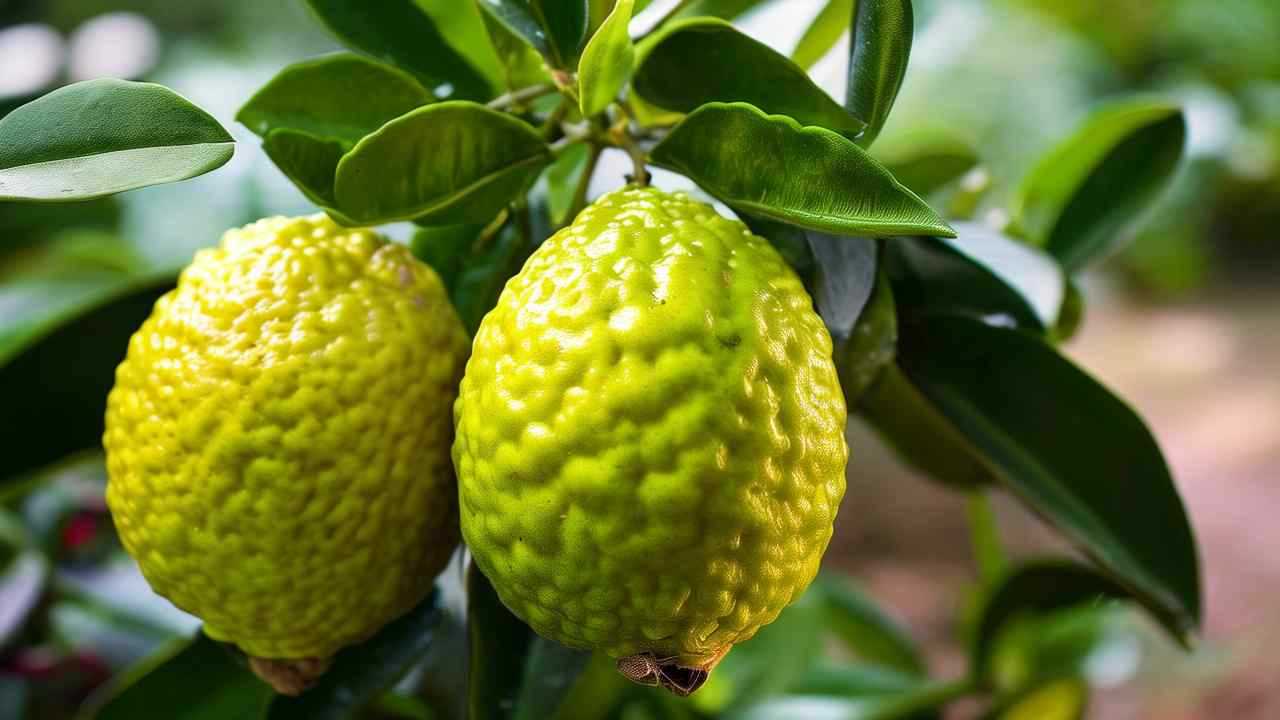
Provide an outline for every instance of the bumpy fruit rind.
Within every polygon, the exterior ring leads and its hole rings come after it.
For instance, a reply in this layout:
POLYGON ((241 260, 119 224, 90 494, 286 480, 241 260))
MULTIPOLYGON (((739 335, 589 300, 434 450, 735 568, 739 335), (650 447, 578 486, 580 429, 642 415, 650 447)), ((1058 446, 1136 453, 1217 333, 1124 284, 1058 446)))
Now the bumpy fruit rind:
POLYGON ((155 591, 203 620, 206 633, 261 659, 296 660, 298 666, 314 667, 342 647, 362 640, 425 597, 456 543, 456 491, 449 455, 452 433, 450 409, 468 350, 466 335, 436 274, 407 251, 371 232, 340 228, 323 216, 294 219, 272 218, 226 233, 219 248, 201 251, 132 339, 109 398, 104 439, 109 477, 107 499, 122 540, 155 591))
POLYGON ((798 278, 768 243, 699 201, 650 189, 629 188, 603 197, 542 246, 507 287, 478 330, 455 412, 457 435, 454 447, 463 535, 476 561, 506 605, 541 634, 568 645, 604 651, 638 675, 640 658, 683 668, 706 668, 770 621, 810 583, 818 568, 844 488, 846 408, 833 364, 831 339, 798 278))

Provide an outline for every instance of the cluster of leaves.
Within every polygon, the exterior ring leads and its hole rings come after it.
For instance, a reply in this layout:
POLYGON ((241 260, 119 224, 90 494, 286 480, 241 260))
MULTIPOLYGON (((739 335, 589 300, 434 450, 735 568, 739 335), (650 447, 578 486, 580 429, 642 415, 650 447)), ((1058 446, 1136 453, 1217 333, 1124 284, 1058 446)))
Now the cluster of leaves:
MULTIPOLYGON (((362 646, 344 652, 322 685, 297 700, 273 699, 228 652, 205 639, 186 640, 119 681, 86 712, 97 717, 235 717, 347 717, 361 709, 392 717, 428 717, 426 705, 387 689, 443 645, 440 636, 467 636, 471 660, 466 704, 472 717, 706 717, 791 718, 821 706, 860 719, 924 717, 958 695, 987 692, 994 717, 1078 717, 1087 701, 1079 641, 1060 663, 1041 657, 1044 631, 1015 632, 1101 598, 1136 602, 1184 642, 1201 619, 1197 555, 1187 519, 1160 451, 1138 415, 1055 348, 1078 327, 1084 308, 1073 276, 1112 249, 1121 231, 1163 186, 1180 160, 1186 129, 1179 109, 1149 100, 1104 106, 1028 174, 1007 216, 978 223, 968 216, 984 186, 973 150, 928 143, 891 157, 869 151, 889 115, 908 65, 913 21, 910 0, 831 0, 789 58, 727 22, 760 1, 681 0, 632 37, 633 16, 646 2, 503 0, 469 2, 306 0, 314 14, 351 50, 287 66, 245 104, 237 118, 261 138, 265 152, 311 201, 346 224, 416 223, 415 252, 440 270, 465 321, 472 330, 531 250, 582 207, 601 152, 614 147, 630 155, 641 183, 650 164, 684 175, 774 243, 804 279, 832 333, 848 405, 922 471, 982 504, 990 488, 1006 488, 1076 545, 1091 564, 1056 559, 1007 567, 985 513, 975 513, 984 580, 968 676, 944 683, 928 679, 910 642, 865 599, 828 577, 754 640, 735 650, 700 693, 686 702, 625 686, 605 660, 567 651, 535 637, 500 605, 478 572, 468 575, 466 628, 433 598, 362 646), (851 34, 846 102, 836 103, 804 70, 847 29, 851 34), (829 637, 838 638, 861 664, 830 665, 814 660, 829 637)), ((56 201, 91 198, 210 171, 231 157, 231 137, 207 114, 160 86, 104 80, 65 87, 0 118, 0 199, 56 201)), ((9 399, 0 415, 17 440, 2 475, 16 476, 98 443, 102 401, 129 334, 172 278, 125 266, 30 291, 25 322, 0 329, 0 383, 9 399)))

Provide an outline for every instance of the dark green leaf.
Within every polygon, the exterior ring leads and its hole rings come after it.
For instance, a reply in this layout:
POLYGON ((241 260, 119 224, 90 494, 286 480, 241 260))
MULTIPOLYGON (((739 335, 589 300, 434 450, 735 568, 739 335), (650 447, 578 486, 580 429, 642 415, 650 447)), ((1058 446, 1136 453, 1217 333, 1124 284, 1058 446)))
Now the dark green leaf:
POLYGON ((1073 272, 1113 249, 1122 238, 1124 231, 1168 183, 1178 165, 1185 144, 1186 122, 1180 108, 1156 102, 1137 100, 1107 106, 1092 115, 1075 134, 1046 155, 1023 181, 1013 207, 1013 224, 1031 242, 1043 247, 1073 272))
POLYGON ((845 578, 822 573, 811 592, 816 592, 823 606, 826 627, 863 661, 910 676, 924 675, 925 668, 914 642, 900 624, 885 614, 874 602, 845 578))
POLYGON ((582 173, 590 171, 588 165, 593 151, 585 144, 575 144, 564 150, 546 172, 548 209, 552 223, 559 226, 573 219, 567 216, 572 206, 578 183, 582 173))
POLYGON ((914 32, 912 4, 910 0, 859 0, 856 5, 851 31, 849 68, 845 106, 851 112, 867 122, 867 129, 857 140, 864 148, 872 143, 883 128, 905 76, 914 32))
POLYGON ((264 139, 275 129, 302 131, 314 137, 341 141, 346 149, 387 122, 416 108, 433 102, 435 97, 408 73, 350 53, 338 53, 289 65, 260 89, 238 112, 237 120, 264 139))
POLYGON ((439 592, 435 591, 406 614, 385 626, 372 638, 356 646, 340 651, 330 668, 314 687, 297 697, 278 697, 272 702, 267 716, 268 720, 342 720, 353 717, 360 710, 374 702, 397 682, 427 651, 443 619, 444 612, 439 603, 439 592))
POLYGON ((837 369, 848 406, 854 408, 867 390, 893 362, 896 356, 898 329, 897 309, 889 279, 881 261, 870 300, 860 315, 849 340, 837 355, 837 369))
POLYGON ((470 258, 473 246, 484 227, 473 224, 433 226, 417 229, 411 241, 411 250, 417 258, 430 265, 440 276, 451 296, 457 288, 459 278, 470 258))
POLYGON ((336 169, 342 157, 349 148, 340 140, 320 138, 302 131, 283 128, 270 131, 263 144, 263 150, 283 173, 314 203, 336 213, 334 187, 336 169))
POLYGON ((846 697, 862 697, 876 695, 891 695, 906 692, 922 685, 922 679, 915 673, 908 674, 874 665, 850 664, 836 664, 828 662, 809 669, 789 690, 789 694, 846 697))
POLYGON ((1089 690, 1087 683, 1078 679, 1064 679, 1049 684, 1024 694, 1011 703, 1002 705, 984 716, 984 720, 1084 720, 1088 708, 1089 690))
POLYGON ((6 674, 0 674, 0 717, 9 718, 25 718, 30 716, 27 711, 29 690, 26 680, 18 676, 6 674))
POLYGON ((992 472, 983 461, 979 452, 934 405, 902 370, 898 362, 883 366, 878 376, 850 405, 871 424, 885 442, 894 449, 902 460, 924 472, 932 479, 956 488, 969 489, 992 481, 992 472))
POLYGON ((473 0, 461 2, 457 0, 412 0, 432 20, 441 36, 485 78, 491 88, 501 87, 503 82, 503 70, 501 62, 489 40, 488 31, 483 19, 485 15, 473 0))
POLYGON ((491 97, 492 91, 484 77, 463 57, 449 45, 429 16, 411 0, 382 0, 376 3, 354 3, 347 0, 306 0, 308 5, 323 24, 346 46, 402 68, 414 74, 438 96, 460 99, 483 100, 491 97))
POLYGON ((875 157, 903 184, 922 196, 927 196, 965 175, 976 166, 979 160, 976 152, 972 146, 951 136, 937 133, 912 133, 891 144, 882 143, 876 146, 875 157))
POLYGON ((532 631, 503 605, 487 579, 473 563, 467 569, 468 628, 470 639, 469 720, 507 720, 515 716, 522 684, 526 657, 535 637, 532 631))
POLYGON ((1123 402, 1040 340, 1015 330, 989 326, 973 318, 941 315, 928 317, 902 328, 899 359, 903 369, 920 391, 972 446, 979 449, 997 478, 1090 555, 1181 640, 1199 624, 1201 610, 1198 558, 1187 516, 1159 448, 1140 418, 1123 402))
POLYGON ((726 22, 712 18, 695 18, 670 24, 641 45, 633 85, 635 92, 649 104, 670 111, 689 113, 710 102, 746 102, 770 113, 789 116, 801 124, 828 128, 849 137, 859 135, 866 123, 847 112, 808 77, 804 70, 783 55, 742 33, 726 22))
POLYGON ((229 161, 235 148, 232 138, 210 115, 170 90, 155 84, 99 79, 69 85, 22 106, 0 119, 0 200, 69 201, 91 199, 146 186, 183 180, 211 171, 229 161))
POLYGON ((801 37, 792 53, 791 58, 798 66, 808 69, 816 63, 834 47, 844 33, 850 29, 855 0, 828 0, 823 8, 801 37))
POLYGON ((807 230, 806 236, 817 267, 812 295, 816 309, 830 331, 837 348, 841 348, 851 340, 854 328, 873 292, 878 266, 878 250, 875 241, 864 238, 841 237, 807 230))
POLYGON ((39 602, 49 574, 49 566, 42 554, 33 550, 27 550, 19 553, 8 562, 7 566, 0 568, 0 649, 5 648, 18 632, 22 630, 29 615, 39 602))
POLYGON ((858 236, 915 235, 955 235, 937 213, 894 178, 858 146, 835 132, 815 127, 803 127, 790 118, 765 114, 751 105, 711 103, 693 112, 651 151, 653 163, 686 175, 727 204, 744 212, 822 232, 858 236))
MULTIPOLYGON (((1017 690, 1028 679, 1044 681, 1055 678, 1042 672, 1042 668, 1029 668, 1027 672, 1001 672, 996 664, 1001 645, 1007 643, 1010 630, 1020 621, 1031 621, 1025 626, 1033 642, 1042 642, 1047 629, 1044 619, 1071 608, 1086 608, 1094 613, 1105 611, 1099 604, 1108 600, 1128 600, 1132 594, 1114 580, 1094 569, 1063 559, 1046 559, 1026 563, 1012 569, 989 592, 978 621, 970 657, 973 670, 996 688, 1017 690), (1016 675, 1030 676, 1010 678, 1016 675)), ((1078 672, 1083 668, 1071 667, 1066 670, 1078 672)), ((1090 648, 1086 647, 1079 655, 1087 654, 1090 648)))
POLYGON ((1083 295, 1076 282, 1069 278, 1066 284, 1066 293, 1054 331, 1054 339, 1058 342, 1065 342, 1071 339, 1083 324, 1085 311, 1085 303, 1083 295))
POLYGON ((421 108, 390 122, 358 143, 338 164, 335 192, 339 210, 359 224, 373 224, 410 219, 445 224, 488 221, 521 192, 552 158, 548 147, 535 130, 514 117, 471 102, 451 101, 421 108))
POLYGON ((556 713, 552 717, 556 720, 600 720, 615 717, 612 713, 616 704, 630 693, 636 692, 636 688, 617 671, 616 661, 601 653, 595 653, 562 699, 556 713))
POLYGON ((577 65, 579 53, 585 40, 588 23, 588 0, 526 0, 535 12, 539 14, 554 51, 553 57, 557 59, 560 67, 571 70, 577 65))
POLYGON ((898 305, 904 315, 916 316, 924 313, 969 314, 976 316, 1007 316, 1018 326, 1043 334, 1055 326, 1065 298, 1066 284, 1064 273, 1052 257, 980 224, 952 223, 958 234, 957 238, 905 240, 889 244, 886 263, 898 305))
POLYGON ((0 287, 0 398, 0 426, 7 441, 0 478, 7 478, 51 464, 74 451, 100 446, 107 394, 113 383, 115 367, 123 360, 130 336, 149 314, 156 299, 173 285, 174 274, 148 275, 85 268, 70 269, 56 275, 29 277, 0 287))
POLYGON ((499 23, 512 34, 522 39, 530 46, 549 59, 553 56, 553 46, 549 39, 547 31, 535 13, 528 0, 477 0, 480 7, 493 19, 499 23))
POLYGON ((586 668, 592 657, 590 651, 574 650, 547 639, 534 636, 524 668, 522 685, 516 703, 515 720, 542 720, 555 717, 586 668))
POLYGON ((618 0, 612 11, 584 49, 578 70, 580 107, 584 116, 590 117, 602 112, 613 102, 629 79, 634 65, 635 51, 627 28, 632 16, 633 0, 618 0))
POLYGON ((82 716, 86 720, 259 720, 273 696, 271 689, 254 676, 234 658, 231 651, 200 633, 196 638, 174 642, 155 656, 117 677, 89 701, 82 716))
POLYGON ((510 92, 526 87, 550 82, 551 78, 539 52, 508 26, 488 12, 481 12, 483 23, 501 65, 505 84, 510 92))

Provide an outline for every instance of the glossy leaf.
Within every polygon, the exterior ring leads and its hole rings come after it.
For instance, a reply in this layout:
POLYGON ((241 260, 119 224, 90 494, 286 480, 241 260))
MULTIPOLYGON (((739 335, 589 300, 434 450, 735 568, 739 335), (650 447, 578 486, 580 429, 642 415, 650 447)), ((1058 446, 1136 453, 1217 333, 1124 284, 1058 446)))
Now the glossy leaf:
POLYGON ((540 53, 505 23, 497 19, 489 12, 482 12, 482 20, 502 68, 506 88, 511 91, 541 83, 550 82, 550 77, 540 53))
POLYGON ((873 292, 878 266, 878 250, 875 242, 865 238, 848 238, 808 230, 806 237, 817 266, 812 294, 815 308, 828 328, 837 347, 845 345, 852 336, 854 328, 873 292))
POLYGON ((540 720, 565 715, 562 709, 569 693, 574 689, 577 681, 593 658, 589 651, 571 649, 553 641, 534 635, 523 671, 522 683, 515 706, 515 720, 540 720))
POLYGON ((421 108, 390 122, 358 143, 338 164, 335 194, 339 210, 360 224, 373 224, 409 219, 444 224, 464 222, 487 222, 520 193, 552 158, 549 148, 534 129, 514 117, 474 103, 454 100, 421 108))
POLYGON ((450 46, 484 77, 490 87, 495 89, 502 86, 504 73, 500 59, 490 41, 487 28, 483 19, 485 15, 473 0, 460 1, 456 0, 412 0, 427 15, 450 46))
POLYGON ((1068 537, 1137 598, 1174 635, 1182 640, 1199 624, 1201 611, 1198 556, 1186 514, 1159 448, 1140 418, 1123 402, 1040 340, 1015 330, 989 326, 976 319, 957 316, 930 316, 902 328, 899 361, 910 380, 967 442, 982 452, 986 464, 1000 481, 1068 537))
POLYGON ((920 235, 950 236, 955 234, 935 212, 858 146, 835 132, 815 127, 803 127, 790 118, 766 114, 749 105, 712 103, 698 109, 682 122, 650 153, 653 163, 684 174, 729 205, 744 212, 822 232, 853 236, 920 235))
POLYGON ((803 69, 768 46, 742 33, 726 22, 712 18, 696 18, 672 23, 641 45, 633 85, 635 92, 651 105, 674 112, 689 113, 710 102, 745 102, 770 113, 788 116, 801 124, 824 127, 852 138, 862 132, 866 123, 847 112, 809 78, 803 69))
POLYGON ((907 133, 900 141, 890 143, 886 141, 877 145, 873 154, 900 182, 921 196, 925 197, 962 177, 979 164, 979 159, 975 150, 972 146, 951 136, 935 132, 907 133))
MULTIPOLYGON (((342 157, 349 148, 341 140, 321 138, 303 131, 282 128, 271 131, 264 139, 263 150, 273 162, 309 200, 337 215, 342 216, 336 209, 336 200, 334 188, 337 167, 342 157)), ((348 220, 344 224, 356 224, 348 220)))
POLYGON ((91 700, 82 716, 87 720, 259 720, 273 696, 271 689, 234 658, 231 651, 201 633, 194 638, 173 643, 138 666, 117 677, 91 700))
POLYGON ((813 588, 824 609, 825 627, 838 638, 863 662, 910 676, 924 675, 925 668, 915 643, 900 624, 888 616, 867 596, 854 586, 850 580, 828 574, 821 574, 813 588))
POLYGON ((884 365, 874 381, 850 404, 877 432, 885 443, 896 451, 901 460, 925 473, 929 478, 954 488, 968 490, 993 481, 992 472, 983 460, 979 452, 902 370, 898 362, 884 365))
POLYGON ((1084 681, 1077 679, 1064 679, 1046 685, 1023 695, 1014 702, 996 709, 985 716, 983 720, 1084 720, 1088 709, 1089 687, 1084 681))
POLYGON ((347 0, 305 0, 320 21, 346 46, 408 71, 417 77, 440 98, 487 100, 493 93, 484 76, 449 44, 429 16, 411 0, 385 0, 375 3, 354 3, 347 0))
POLYGON ((971 691, 964 682, 938 683, 923 682, 899 692, 887 693, 876 690, 861 696, 786 696, 764 701, 730 717, 734 720, 790 720, 794 718, 829 718, 843 720, 934 720, 939 717, 938 709, 971 691))
POLYGON ((587 0, 477 0, 481 8, 544 56, 551 65, 564 69, 572 69, 575 65, 581 45, 584 40, 588 22, 587 0))
POLYGON ((232 137, 207 113, 164 86, 102 78, 69 85, 15 109, 0 120, 0 200, 65 201, 90 199, 156 184, 174 182, 204 174, 225 164, 235 151, 232 137))
POLYGON ((822 9, 801 37, 791 55, 792 59, 799 67, 809 69, 831 50, 851 26, 855 0, 828 0, 822 9))
POLYGON ((289 65, 254 94, 238 112, 236 119, 256 134, 265 138, 274 130, 285 129, 305 132, 318 138, 339 140, 348 148, 387 122, 416 108, 434 102, 434 96, 409 74, 390 66, 351 53, 337 53, 289 65))
POLYGON ((904 314, 917 315, 925 313, 967 314, 979 317, 1006 317, 1018 326, 1044 334, 1056 325, 1066 294, 1066 280, 1063 272, 1052 257, 980 224, 964 222, 952 224, 958 233, 956 238, 925 238, 891 243, 887 250, 887 270, 893 282, 895 295, 904 314))
POLYGON ((633 8, 633 0, 618 0, 612 11, 584 49, 578 70, 580 107, 584 116, 590 117, 602 112, 613 102, 629 79, 634 65, 635 51, 628 30, 633 8))
POLYGON ((468 631, 470 640, 470 670, 468 688, 468 717, 472 720, 506 720, 515 716, 524 673, 525 660, 534 639, 534 633, 504 606, 488 580, 472 563, 467 570, 468 631))
POLYGON ((528 0, 476 0, 481 8, 495 21, 499 23, 513 35, 520 38, 539 53, 549 59, 553 57, 553 47, 546 29, 534 12, 528 0))
POLYGON ((22 630, 29 615, 39 602, 49 575, 49 566, 42 554, 32 549, 20 552, 0 568, 0 648, 5 648, 16 635, 22 630))
MULTIPOLYGON (((898 324, 896 304, 888 275, 884 271, 883 262, 879 262, 871 296, 859 317, 849 341, 839 350, 836 357, 838 374, 848 407, 854 408, 869 388, 894 361, 897 350, 898 324)), ((885 250, 881 249, 879 255, 883 256, 885 250)))
POLYGON ((553 224, 558 225, 566 223, 572 219, 567 217, 573 202, 577 184, 583 172, 587 172, 594 168, 589 168, 591 151, 586 144, 579 143, 571 146, 562 152, 546 172, 548 207, 553 224))
POLYGON ((1149 101, 1129 101, 1107 106, 1093 114, 1076 133, 1047 154, 1025 178, 1013 203, 1013 225, 1031 242, 1054 254, 1070 271, 1076 271, 1115 248, 1127 228, 1167 184, 1178 166, 1186 139, 1186 123, 1182 111, 1175 106, 1149 101))
POLYGON ((913 39, 914 23, 911 0, 858 0, 851 29, 850 54, 845 105, 848 110, 867 122, 867 129, 857 140, 863 147, 871 145, 884 126, 905 76, 913 39))
POLYGON ((129 338, 149 314, 156 299, 173 285, 174 274, 127 273, 89 268, 67 269, 62 273, 24 278, 0 286, 0 397, 0 425, 7 441, 0 476, 3 480, 50 464, 73 452, 100 445, 106 396, 114 382, 115 367, 123 360, 129 338))
POLYGON ((297 697, 278 697, 271 703, 266 720, 343 720, 354 716, 362 709, 374 703, 399 680, 428 650, 444 617, 438 592, 433 592, 412 610, 385 626, 372 639, 340 651, 330 668, 314 687, 297 697))

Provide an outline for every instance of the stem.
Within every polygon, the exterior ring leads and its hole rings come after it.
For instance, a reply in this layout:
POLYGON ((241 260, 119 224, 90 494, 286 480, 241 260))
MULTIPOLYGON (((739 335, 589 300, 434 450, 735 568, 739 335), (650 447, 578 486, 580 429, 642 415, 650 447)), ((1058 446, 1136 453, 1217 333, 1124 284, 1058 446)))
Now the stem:
POLYGON ((593 143, 589 146, 589 153, 585 165, 574 192, 570 207, 565 217, 566 222, 571 222, 587 204, 587 195, 591 179, 595 172, 603 148, 597 144, 593 143))
POLYGON ((628 105, 623 100, 615 103, 619 111, 619 118, 613 127, 609 129, 607 134, 612 144, 626 152, 632 161, 634 172, 632 182, 641 187, 647 186, 649 181, 649 174, 646 169, 646 153, 640 146, 637 139, 632 133, 634 118, 628 105))
POLYGON ((523 88, 501 95, 486 104, 491 109, 503 110, 523 104, 528 101, 556 92, 556 86, 544 83, 523 88))
POLYGON ((478 254, 484 252, 506 223, 510 215, 509 209, 504 208, 489 224, 483 228, 472 245, 472 254, 478 254))
POLYGON ((985 586, 997 581, 1003 574, 1007 563, 1007 559, 999 534, 999 529, 989 495, 983 488, 970 491, 967 508, 973 548, 980 578, 985 586))

